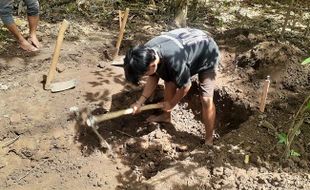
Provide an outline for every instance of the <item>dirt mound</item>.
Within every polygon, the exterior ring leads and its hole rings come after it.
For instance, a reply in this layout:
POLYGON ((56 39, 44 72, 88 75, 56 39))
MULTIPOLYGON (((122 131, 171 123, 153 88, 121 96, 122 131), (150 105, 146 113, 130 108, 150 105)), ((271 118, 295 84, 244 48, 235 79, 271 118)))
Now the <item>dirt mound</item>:
POLYGON ((237 56, 236 61, 237 66, 245 69, 249 79, 250 80, 255 82, 255 79, 264 79, 268 74, 273 82, 288 90, 295 91, 299 88, 301 89, 308 86, 309 82, 309 69, 301 65, 300 66, 301 60, 304 56, 304 54, 301 50, 294 46, 290 46, 282 43, 265 41, 265 42, 260 43, 248 51, 244 53, 237 56))

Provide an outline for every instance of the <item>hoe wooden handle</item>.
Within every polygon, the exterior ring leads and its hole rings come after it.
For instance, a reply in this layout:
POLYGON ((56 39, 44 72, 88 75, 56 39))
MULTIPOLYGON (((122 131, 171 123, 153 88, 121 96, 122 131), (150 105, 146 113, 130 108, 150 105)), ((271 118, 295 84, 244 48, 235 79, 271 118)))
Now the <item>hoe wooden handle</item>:
MULTIPOLYGON (((88 126, 92 126, 96 123, 97 123, 108 120, 119 117, 123 115, 133 114, 133 108, 129 108, 127 109, 121 110, 104 114, 102 115, 94 116, 90 116, 87 120, 87 124, 88 126)), ((158 109, 163 107, 162 106, 161 104, 150 104, 148 105, 143 106, 139 109, 142 111, 154 109, 158 109)))
POLYGON ((63 42, 64 34, 66 30, 68 27, 69 23, 67 20, 63 20, 61 27, 60 27, 56 43, 53 56, 52 58, 52 62, 50 66, 49 72, 47 77, 45 85, 45 89, 50 89, 50 85, 52 80, 55 78, 55 74, 58 61, 60 53, 60 50, 63 42))

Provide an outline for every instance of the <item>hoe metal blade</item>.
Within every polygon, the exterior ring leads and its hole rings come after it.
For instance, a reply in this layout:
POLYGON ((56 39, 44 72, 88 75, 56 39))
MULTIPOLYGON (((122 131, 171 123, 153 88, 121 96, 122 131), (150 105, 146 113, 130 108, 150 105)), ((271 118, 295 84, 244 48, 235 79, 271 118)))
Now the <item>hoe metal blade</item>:
POLYGON ((58 92, 63 91, 65 90, 74 88, 77 84, 77 80, 73 79, 73 80, 63 82, 53 83, 50 85, 51 92, 58 92))

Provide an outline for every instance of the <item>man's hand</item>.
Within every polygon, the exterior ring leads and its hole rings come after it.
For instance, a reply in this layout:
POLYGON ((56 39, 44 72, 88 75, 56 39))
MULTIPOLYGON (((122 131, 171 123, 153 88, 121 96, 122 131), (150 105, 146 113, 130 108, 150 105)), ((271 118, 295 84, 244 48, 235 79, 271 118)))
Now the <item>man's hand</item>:
POLYGON ((175 96, 169 101, 161 102, 163 108, 161 109, 167 112, 171 112, 172 110, 179 102, 188 92, 191 86, 191 83, 188 83, 190 84, 186 84, 188 85, 181 88, 177 89, 175 96))
POLYGON ((133 113, 131 114, 136 114, 142 111, 140 109, 142 105, 140 104, 142 103, 136 102, 135 103, 131 105, 132 110, 133 108, 133 113))

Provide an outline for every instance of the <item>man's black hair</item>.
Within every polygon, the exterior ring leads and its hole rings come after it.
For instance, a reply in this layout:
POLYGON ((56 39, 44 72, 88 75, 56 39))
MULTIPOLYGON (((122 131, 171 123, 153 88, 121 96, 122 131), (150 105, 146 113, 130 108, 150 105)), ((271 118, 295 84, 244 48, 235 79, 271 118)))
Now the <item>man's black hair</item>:
POLYGON ((138 84, 140 79, 147 71, 149 65, 156 59, 155 52, 153 49, 140 45, 142 46, 137 46, 132 49, 129 50, 126 55, 124 59, 124 66, 125 76, 126 80, 132 83, 137 85, 138 84))

